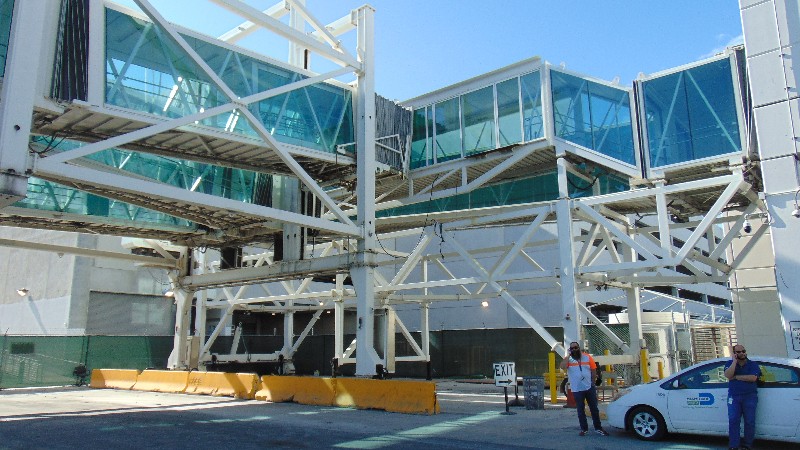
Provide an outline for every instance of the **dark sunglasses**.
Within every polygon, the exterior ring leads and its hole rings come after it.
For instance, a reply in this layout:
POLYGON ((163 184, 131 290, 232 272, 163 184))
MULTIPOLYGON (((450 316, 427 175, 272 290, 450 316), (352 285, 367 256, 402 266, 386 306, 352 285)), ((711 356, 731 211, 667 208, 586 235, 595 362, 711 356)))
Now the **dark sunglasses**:
POLYGON ((746 353, 746 350, 742 350, 740 351, 734 351, 734 353, 746 353))
POLYGON ((579 347, 570 347, 570 350, 579 350, 579 347))

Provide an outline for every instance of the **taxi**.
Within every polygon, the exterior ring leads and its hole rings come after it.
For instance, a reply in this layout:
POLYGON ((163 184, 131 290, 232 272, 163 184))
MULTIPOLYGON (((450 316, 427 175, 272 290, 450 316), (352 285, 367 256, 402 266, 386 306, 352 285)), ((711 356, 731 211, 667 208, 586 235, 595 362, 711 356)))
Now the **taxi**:
MULTIPOLYGON (((662 439, 668 432, 694 434, 728 436, 727 396, 728 382, 723 373, 730 358, 718 358, 694 365, 664 379, 623 389, 607 407, 608 425, 632 432, 640 439, 649 441, 662 439)), ((762 376, 758 382, 758 405, 756 415, 756 438, 781 441, 800 442, 800 360, 796 359, 751 356, 748 358, 760 365, 762 376)))

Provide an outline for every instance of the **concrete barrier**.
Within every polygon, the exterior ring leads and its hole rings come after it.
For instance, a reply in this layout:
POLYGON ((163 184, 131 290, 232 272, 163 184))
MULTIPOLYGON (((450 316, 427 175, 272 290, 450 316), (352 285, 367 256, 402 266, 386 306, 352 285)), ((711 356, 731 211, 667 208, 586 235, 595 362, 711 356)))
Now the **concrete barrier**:
POLYGON ((137 380, 132 389, 136 390, 158 392, 181 393, 185 392, 188 384, 189 372, 185 371, 155 370, 146 370, 138 375, 137 380))
POLYGON ((130 370, 126 369, 92 369, 89 387, 95 388, 131 389, 136 383, 139 371, 134 369, 130 370))
POLYGON ((431 415, 440 413, 440 406, 436 397, 436 386, 434 382, 428 381, 399 381, 389 380, 390 382, 387 387, 386 404, 386 411, 403 413, 426 414, 431 415))
POLYGON ((252 373, 234 373, 212 372, 202 372, 194 371, 189 373, 185 393, 213 395, 214 396, 228 396, 236 398, 249 399, 255 398, 256 388, 258 385, 259 379, 257 375, 252 373))
POLYGON ((286 402, 293 401, 296 391, 296 383, 295 379, 300 377, 282 376, 263 376, 261 379, 261 384, 255 396, 256 400, 261 400, 275 402, 286 402))
POLYGON ((276 402, 291 401, 302 404, 347 407, 363 409, 378 409, 394 412, 424 414, 436 414, 440 412, 435 392, 435 383, 424 381, 379 380, 356 378, 334 378, 275 376, 264 376, 261 380, 261 387, 255 395, 255 399, 276 402))
POLYGON ((298 382, 295 386, 294 402, 303 404, 323 406, 333 406, 336 393, 337 379, 333 378, 307 377, 296 377, 298 382))
POLYGON ((337 378, 336 389, 335 405, 342 407, 352 407, 362 409, 378 409, 385 410, 387 405, 387 380, 378 380, 359 378, 337 378))

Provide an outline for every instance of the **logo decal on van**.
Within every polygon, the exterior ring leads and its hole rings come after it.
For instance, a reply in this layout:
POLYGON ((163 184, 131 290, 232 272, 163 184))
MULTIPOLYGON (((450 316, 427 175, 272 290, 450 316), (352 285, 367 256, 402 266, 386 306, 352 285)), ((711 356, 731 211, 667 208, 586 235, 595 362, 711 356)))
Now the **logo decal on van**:
POLYGON ((687 406, 710 406, 714 404, 715 399, 712 393, 700 393, 695 397, 687 397, 687 406))

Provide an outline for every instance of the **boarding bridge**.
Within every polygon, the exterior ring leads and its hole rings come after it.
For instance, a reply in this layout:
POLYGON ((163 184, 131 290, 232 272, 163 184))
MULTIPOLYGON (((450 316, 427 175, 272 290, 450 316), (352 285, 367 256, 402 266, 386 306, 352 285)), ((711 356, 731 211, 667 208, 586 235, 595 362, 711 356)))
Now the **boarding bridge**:
POLYGON ((650 286, 725 282, 738 263, 726 259, 726 247, 743 232, 760 237, 769 223, 760 197, 761 178, 748 125, 750 112, 742 49, 731 49, 713 58, 638 79, 629 89, 533 58, 397 104, 374 95, 372 7, 364 6, 325 26, 301 0, 285 0, 262 12, 234 0, 210 0, 210 4, 241 15, 243 25, 216 39, 169 23, 147 0, 135 0, 141 12, 100 0, 63 0, 59 10, 42 0, 0 2, 1 32, 8 38, 0 110, 1 224, 135 237, 153 252, 147 264, 170 268, 178 311, 172 369, 223 362, 289 362, 322 313, 334 311, 336 332, 335 364, 355 364, 358 375, 372 375, 378 363, 392 372, 396 362, 430 362, 428 310, 435 301, 502 301, 559 353, 564 350, 523 300, 549 294, 559 297, 565 341, 579 340, 581 317, 597 323, 629 361, 638 358, 643 333, 636 313, 630 314, 630 342, 619 340, 580 300, 583 291, 622 288, 629 312, 642 311, 640 289, 650 286), (269 353, 238 352, 239 329, 229 354, 211 348, 241 311, 284 315, 284 346, 269 353), (236 46, 239 37, 257 28, 286 38, 291 50, 288 64, 236 46), (483 247, 468 234, 515 226, 520 235, 513 243, 483 247), (421 342, 415 342, 396 310, 397 304, 418 306, 421 342), (311 69, 307 55, 332 61, 338 68, 318 74, 311 69), (215 249, 235 255, 233 264, 190 249, 215 249), (312 321, 295 334, 293 314, 313 311, 312 321), (414 354, 395 355, 395 334, 405 336, 414 354), (354 30, 356 48, 347 50, 337 36, 354 30), (554 262, 538 263, 540 249, 556 255, 554 262), (155 239, 187 249, 176 255, 155 239), (355 311, 352 329, 345 331, 346 311, 355 311), (193 336, 189 322, 192 301, 197 305, 193 336), (343 336, 357 335, 348 345, 343 336))

